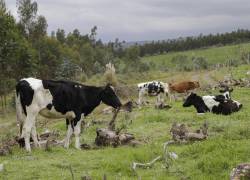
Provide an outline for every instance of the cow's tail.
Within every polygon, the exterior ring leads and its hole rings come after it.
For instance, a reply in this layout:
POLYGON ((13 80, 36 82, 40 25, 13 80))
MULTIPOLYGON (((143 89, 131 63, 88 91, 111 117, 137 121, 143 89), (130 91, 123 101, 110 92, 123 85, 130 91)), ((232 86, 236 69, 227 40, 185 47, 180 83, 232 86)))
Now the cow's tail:
POLYGON ((17 122, 17 126, 19 129, 19 137, 20 137, 22 133, 23 123, 23 111, 21 101, 20 92, 18 88, 16 88, 15 100, 16 108, 16 114, 17 122))

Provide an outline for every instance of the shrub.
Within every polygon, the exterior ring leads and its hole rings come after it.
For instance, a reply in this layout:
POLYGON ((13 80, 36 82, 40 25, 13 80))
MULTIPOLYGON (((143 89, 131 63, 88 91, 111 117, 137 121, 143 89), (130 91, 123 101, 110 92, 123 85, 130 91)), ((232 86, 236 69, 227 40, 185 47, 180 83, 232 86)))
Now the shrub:
POLYGON ((106 63, 106 70, 104 74, 105 78, 105 82, 108 83, 112 84, 113 86, 117 86, 118 83, 115 72, 115 68, 113 64, 112 63, 108 63, 107 65, 106 63))

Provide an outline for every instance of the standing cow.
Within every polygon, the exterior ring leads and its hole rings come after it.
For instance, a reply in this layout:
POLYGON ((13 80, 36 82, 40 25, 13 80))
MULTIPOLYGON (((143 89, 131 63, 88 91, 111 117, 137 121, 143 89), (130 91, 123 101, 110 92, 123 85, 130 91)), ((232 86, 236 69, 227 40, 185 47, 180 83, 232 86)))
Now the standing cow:
POLYGON ((137 85, 139 94, 138 104, 141 105, 145 104, 145 95, 153 96, 157 96, 157 103, 160 103, 164 101, 164 96, 169 94, 169 90, 168 85, 169 84, 158 81, 150 81, 152 82, 148 82, 140 83, 137 85))
POLYGON ((21 137, 23 137, 25 141, 25 147, 27 151, 31 151, 30 142, 30 136, 31 134, 35 145, 36 146, 40 145, 37 139, 35 123, 37 115, 39 114, 47 118, 66 118, 68 124, 68 128, 64 146, 68 149, 71 135, 72 135, 74 131, 76 141, 75 142, 75 147, 79 149, 80 147, 80 131, 81 117, 89 114, 102 102, 117 109, 121 107, 121 102, 110 85, 103 87, 88 86, 69 81, 63 81, 43 80, 32 78, 26 78, 19 81, 16 86, 16 101, 17 121, 20 126, 20 131, 21 137))
POLYGON ((171 94, 170 97, 170 101, 173 97, 174 100, 174 93, 187 93, 191 90, 193 90, 200 87, 200 85, 198 81, 182 81, 182 82, 171 84, 173 83, 169 83, 169 93, 171 94))

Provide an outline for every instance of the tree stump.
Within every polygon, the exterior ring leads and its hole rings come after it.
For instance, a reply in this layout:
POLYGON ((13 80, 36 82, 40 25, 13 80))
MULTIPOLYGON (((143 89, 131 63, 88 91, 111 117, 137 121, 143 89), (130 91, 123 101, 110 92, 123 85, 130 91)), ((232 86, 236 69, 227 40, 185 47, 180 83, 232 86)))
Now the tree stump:
POLYGON ((95 144, 98 146, 110 146, 117 147, 119 145, 124 145, 129 144, 134 145, 135 142, 133 140, 135 139, 133 135, 134 134, 124 133, 118 134, 118 133, 114 131, 107 128, 99 128, 101 129, 97 129, 96 132, 95 144))
POLYGON ((172 127, 170 131, 171 135, 172 135, 172 139, 175 141, 181 142, 192 141, 199 141, 203 140, 207 138, 208 134, 207 129, 208 131, 208 126, 206 122, 205 122, 202 127, 194 132, 190 132, 190 130, 188 130, 185 124, 181 124, 173 123, 172 127))

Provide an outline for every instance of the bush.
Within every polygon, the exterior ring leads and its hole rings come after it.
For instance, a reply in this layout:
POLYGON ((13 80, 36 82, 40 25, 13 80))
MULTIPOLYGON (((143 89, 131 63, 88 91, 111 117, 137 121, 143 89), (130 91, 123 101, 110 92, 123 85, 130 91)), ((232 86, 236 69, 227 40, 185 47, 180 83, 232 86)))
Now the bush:
POLYGON ((115 72, 115 68, 113 64, 112 63, 108 63, 107 65, 106 63, 106 70, 104 74, 105 79, 106 83, 109 83, 113 85, 113 86, 117 86, 118 83, 115 72))
POLYGON ((193 68, 192 61, 187 57, 189 56, 183 55, 176 55, 178 56, 174 56, 171 61, 174 65, 175 63, 175 66, 176 70, 183 71, 191 71, 193 68))
POLYGON ((199 69, 208 69, 209 65, 209 64, 206 58, 202 57, 193 57, 192 60, 194 67, 194 69, 198 70, 199 69))
POLYGON ((149 71, 150 67, 147 63, 144 63, 139 61, 137 64, 137 68, 136 69, 140 72, 142 72, 149 71))

